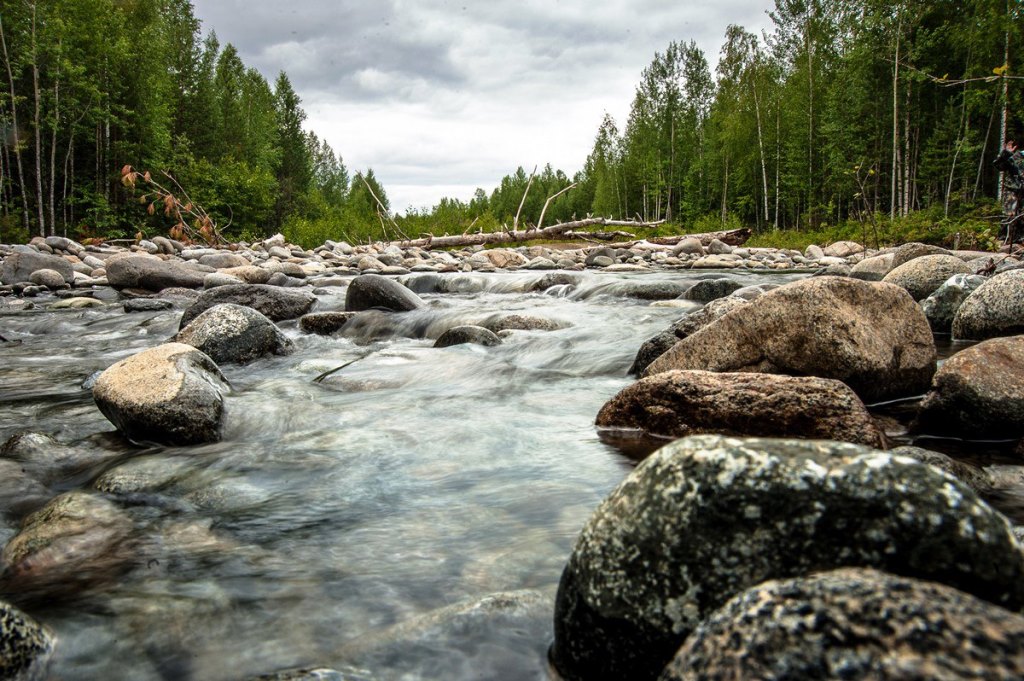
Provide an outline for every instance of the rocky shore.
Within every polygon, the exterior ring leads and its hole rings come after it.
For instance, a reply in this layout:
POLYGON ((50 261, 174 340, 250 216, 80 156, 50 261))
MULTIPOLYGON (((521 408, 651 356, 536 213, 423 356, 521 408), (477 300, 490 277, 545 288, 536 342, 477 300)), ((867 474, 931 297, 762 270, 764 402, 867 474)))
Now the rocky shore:
MULTIPOLYGON (((897 446, 918 432, 971 442, 1001 440, 1018 467, 1024 464, 1024 263, 1011 256, 911 244, 875 251, 849 241, 798 251, 746 248, 691 238, 672 246, 473 248, 455 252, 330 242, 310 251, 287 244, 280 235, 260 243, 217 249, 191 246, 160 237, 126 247, 86 246, 58 236, 0 249, 0 311, 121 306, 124 313, 180 309, 178 334, 114 364, 89 380, 96 407, 133 445, 191 447, 221 439, 226 401, 234 389, 220 368, 295 351, 278 324, 290 320, 299 333, 320 335, 409 334, 442 348, 469 342, 490 350, 516 331, 552 332, 560 321, 510 312, 442 324, 423 316, 409 326, 390 321, 430 311, 421 294, 459 294, 458 273, 536 270, 535 292, 572 290, 583 272, 633 273, 702 272, 696 284, 633 277, 624 295, 639 304, 681 308, 677 321, 653 338, 636 338, 635 379, 594 415, 601 434, 666 443, 635 468, 593 513, 572 549, 555 598, 551 674, 567 680, 733 678, 1019 678, 1024 672, 1024 555, 1017 528, 999 509, 1000 488, 1024 470, 975 465, 924 448, 897 446), (803 272, 798 281, 747 286, 736 272, 803 272), (879 417, 879 405, 909 404, 905 428, 879 417), (940 362, 935 337, 952 339, 958 350, 940 362)), ((0 493, 20 527, 0 552, 0 597, 30 611, 43 599, 98 590, 145 553, 122 504, 178 475, 172 463, 149 470, 127 460, 78 489, 52 494, 50 480, 94 466, 101 453, 70 448, 42 433, 24 433, 3 444, 0 463, 11 465, 0 493)), ((550 604, 543 595, 526 591, 488 596, 344 647, 323 666, 273 672, 266 679, 373 679, 373 664, 399 648, 429 651, 478 627, 550 624, 550 604)), ((1 602, 0 635, 6 654, 1 678, 35 678, 56 645, 50 632, 10 604, 1 602)), ((0 346, 19 341, 5 336, 0 315, 0 346)))

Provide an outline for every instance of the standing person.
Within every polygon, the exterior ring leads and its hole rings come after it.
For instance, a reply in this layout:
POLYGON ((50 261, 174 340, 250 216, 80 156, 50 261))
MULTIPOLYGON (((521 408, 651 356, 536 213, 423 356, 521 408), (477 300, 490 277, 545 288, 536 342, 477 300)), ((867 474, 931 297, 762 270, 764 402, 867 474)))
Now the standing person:
POLYGON ((1005 242, 1010 245, 1024 237, 1024 227, 1020 224, 1024 218, 1024 152, 1019 150, 1015 141, 1009 140, 994 162, 996 168, 1005 173, 1003 185, 1003 218, 1002 223, 1005 227, 1005 242))

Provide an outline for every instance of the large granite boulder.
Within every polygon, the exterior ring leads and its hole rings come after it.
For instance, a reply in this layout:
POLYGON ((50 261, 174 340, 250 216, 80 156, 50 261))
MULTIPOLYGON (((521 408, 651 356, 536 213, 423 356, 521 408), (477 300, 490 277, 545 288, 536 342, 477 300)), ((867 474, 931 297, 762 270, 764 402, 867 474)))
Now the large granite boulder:
POLYGON ((843 567, 870 567, 906 576, 940 582, 1013 610, 1024 605, 1024 557, 1005 517, 990 508, 965 485, 933 467, 858 445, 823 441, 778 440, 696 436, 678 440, 648 457, 602 502, 579 535, 561 579, 556 604, 552 660, 565 681, 601 678, 654 679, 698 624, 734 596, 761 582, 843 567))
POLYGON ((700 625, 659 678, 663 681, 720 681, 740 679, 871 679, 881 681, 906 681, 912 679, 1024 679, 1024 617, 944 585, 900 577, 873 570, 843 569, 802 578, 768 581, 739 594, 700 625))
POLYGON ((894 253, 887 253, 865 258, 853 266, 849 274, 850 277, 867 281, 881 281, 892 268, 894 257, 894 253))
POLYGON ((174 341, 192 346, 204 353, 217 363, 246 363, 267 354, 284 355, 293 351, 294 345, 267 317, 250 307, 227 303, 216 305, 204 311, 175 336, 174 341))
POLYGON ((410 311, 423 307, 424 303, 420 297, 395 280, 384 276, 373 274, 365 274, 353 279, 349 285, 346 294, 346 311, 361 311, 373 309, 381 309, 394 312, 410 311))
POLYGON ((967 297, 988 280, 981 275, 958 274, 951 277, 925 299, 921 301, 921 307, 933 331, 940 333, 949 333, 957 311, 967 297))
POLYGON ((921 404, 918 419, 919 426, 929 432, 950 434, 963 437, 987 439, 1024 437, 1024 335, 987 340, 957 353, 943 363, 933 378, 932 388, 921 404))
POLYGON ((133 355, 106 369, 98 378, 93 389, 93 397, 101 412, 129 439, 135 442, 155 442, 163 444, 186 445, 219 440, 225 392, 230 388, 213 359, 191 346, 180 343, 168 343, 133 355))
POLYGON ((311 292, 286 289, 269 285, 253 284, 221 286, 203 291, 195 301, 183 313, 179 327, 183 329, 195 318, 204 311, 218 304, 229 303, 254 308, 273 322, 300 317, 310 311, 317 299, 311 292))
POLYGON ((700 309, 685 315, 665 331, 645 341, 638 352, 630 369, 629 374, 638 376, 656 359, 666 352, 679 341, 721 317, 731 310, 747 305, 750 301, 736 296, 728 296, 710 302, 700 309))
POLYGON ((77 594, 81 589, 115 581, 122 571, 132 565, 135 559, 132 543, 133 522, 125 513, 110 501, 98 495, 75 491, 59 495, 41 509, 26 517, 19 532, 4 547, 0 557, 0 589, 23 601, 60 594, 65 596, 77 594))
POLYGON ((964 300, 953 319, 952 332, 954 338, 961 339, 982 340, 999 336, 1006 336, 1024 332, 1024 269, 1005 271, 996 275, 980 286, 964 300))
POLYGON ((106 261, 106 276, 110 286, 118 289, 129 288, 137 288, 155 291, 173 287, 190 288, 199 288, 203 286, 205 273, 188 268, 174 261, 167 261, 148 255, 135 254, 113 257, 106 261))
POLYGON ((686 299, 701 302, 708 302, 723 298, 744 287, 742 283, 736 280, 727 278, 717 278, 699 281, 687 290, 683 296, 686 299))
POLYGON ((0 678, 21 681, 46 678, 45 671, 48 660, 56 642, 49 630, 10 604, 0 602, 0 678))
POLYGON ((885 275, 882 281, 900 286, 907 290, 915 300, 923 300, 929 296, 952 276, 959 274, 971 274, 971 267, 957 256, 939 254, 922 256, 914 259, 895 268, 885 275))
POLYGON ((892 265, 892 269, 895 269, 910 261, 920 257, 935 255, 950 255, 950 251, 941 247, 917 242, 909 242, 896 247, 893 252, 892 265))
POLYGON ((642 379, 624 389, 602 407, 595 423, 600 428, 639 430, 652 435, 675 438, 691 435, 713 433, 744 436, 805 438, 837 440, 877 447, 885 447, 885 437, 856 394, 842 382, 831 379, 746 373, 719 373, 703 371, 668 371, 642 379))
POLYGON ((732 311, 679 342, 648 366, 643 375, 651 375, 673 369, 699 369, 724 372, 753 372, 816 376, 838 379, 848 384, 864 401, 877 401, 920 393, 926 389, 935 370, 936 352, 933 336, 924 313, 905 290, 895 285, 835 277, 818 277, 794 282, 765 293, 743 308, 732 311))
POLYGON ((0 270, 0 284, 12 284, 30 281, 33 273, 39 270, 48 269, 60 273, 66 283, 74 283, 74 270, 70 262, 62 257, 53 255, 26 250, 13 253, 6 256, 3 260, 3 264, 0 270))

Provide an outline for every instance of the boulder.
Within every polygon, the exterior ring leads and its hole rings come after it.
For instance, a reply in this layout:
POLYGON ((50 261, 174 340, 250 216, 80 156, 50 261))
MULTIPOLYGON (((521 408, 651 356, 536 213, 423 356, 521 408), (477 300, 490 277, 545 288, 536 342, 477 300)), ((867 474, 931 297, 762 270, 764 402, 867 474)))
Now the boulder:
POLYGON ((247 681, 374 681, 374 677, 364 670, 359 669, 318 667, 302 667, 282 670, 249 678, 247 681))
POLYGON ((894 253, 889 253, 869 257, 862 260, 854 265, 849 274, 850 277, 867 281, 881 281, 884 277, 892 268, 892 263, 894 259, 894 253))
POLYGON ((132 565, 135 555, 131 545, 133 524, 130 518, 111 502, 95 494, 75 491, 62 494, 25 519, 19 532, 4 547, 0 557, 3 569, 0 575, 0 585, 7 594, 16 594, 19 600, 77 595, 81 589, 115 581, 120 573, 132 565))
POLYGON ((173 341, 193 346, 204 353, 217 363, 246 363, 267 354, 284 355, 293 351, 294 346, 268 318, 253 308, 227 303, 216 305, 202 312, 174 337, 173 341))
POLYGON ((654 282, 648 281, 629 281, 617 285, 613 290, 621 296, 643 300, 668 300, 678 298, 688 290, 688 286, 681 283, 669 281, 654 282))
POLYGON ((728 296, 710 302, 700 309, 686 315, 675 323, 665 331, 647 340, 640 348, 629 371, 631 375, 639 376, 652 362, 672 347, 679 340, 688 336, 732 310, 747 305, 748 301, 739 297, 728 296))
POLYGON ((53 495, 48 489, 28 473, 25 466, 18 462, 4 459, 0 459, 0 509, 4 513, 16 518, 42 507, 53 495))
POLYGON ((982 340, 999 336, 1006 336, 1024 332, 1024 270, 1011 270, 993 276, 967 297, 955 314, 952 326, 952 334, 955 339, 982 340))
POLYGON ((75 446, 63 443, 44 433, 27 431, 14 434, 0 448, 0 458, 7 459, 18 463, 23 469, 41 482, 49 483, 75 475, 116 458, 119 453, 104 449, 94 449, 84 446, 75 446))
POLYGON ((68 283, 62 275, 58 271, 46 268, 33 271, 29 278, 31 283, 46 287, 50 289, 57 289, 67 287, 68 283))
POLYGON ((956 274, 951 277, 925 299, 921 303, 922 309, 933 331, 939 333, 949 333, 957 311, 964 301, 970 294, 988 280, 983 276, 968 274, 956 274))
POLYGON ((703 371, 667 371, 642 379, 624 389, 603 406, 596 419, 596 426, 603 428, 639 430, 651 435, 673 438, 710 433, 744 436, 805 438, 837 440, 884 448, 886 439, 856 394, 842 382, 831 379, 744 373, 718 373, 703 371))
POLYGON ((315 295, 306 291, 294 291, 268 285, 249 284, 216 287, 203 291, 195 301, 183 313, 179 327, 181 329, 188 325, 193 319, 206 310, 218 304, 229 303, 254 308, 273 322, 300 317, 310 311, 316 301, 315 295))
POLYGON ((679 242, 672 250, 673 255, 677 256, 682 255, 695 254, 702 257, 705 253, 701 240, 695 237, 686 237, 679 242))
POLYGON ((708 254, 719 255, 723 255, 732 253, 733 247, 716 238, 710 241, 706 249, 708 254))
POLYGON ((845 258, 865 251, 864 246, 852 241, 838 241, 823 248, 823 255, 830 257, 834 257, 845 258))
POLYGON ((894 456, 906 456, 935 467, 951 475, 967 485, 980 496, 990 495, 994 491, 996 484, 992 476, 987 470, 966 462, 954 459, 943 453, 937 452, 914 446, 901 446, 890 449, 889 453, 894 456))
POLYGON ((578 286, 582 279, 579 275, 566 272, 553 272, 544 275, 534 282, 529 287, 529 291, 546 291, 554 286, 571 287, 578 286))
POLYGON ((174 306, 172 301, 164 299, 152 298, 138 298, 126 300, 123 304, 123 309, 125 313, 144 312, 157 312, 172 309, 174 306))
POLYGON ((563 328, 564 324, 548 319, 530 315, 498 313, 480 321, 478 325, 496 334, 502 331, 511 330, 532 330, 551 331, 563 328))
POLYGON ((699 281, 687 290, 683 295, 684 299, 700 302, 710 302, 728 296, 743 287, 743 284, 733 279, 725 278, 717 278, 699 281))
POLYGON ((932 255, 951 255, 948 250, 937 246, 915 242, 910 242, 899 246, 893 251, 892 268, 894 269, 914 259, 925 256, 932 255))
POLYGON ((920 308, 905 290, 894 285, 834 277, 817 277, 787 284, 755 298, 748 306, 730 312, 678 343, 647 367, 645 376, 673 369, 699 369, 717 371, 739 371, 817 376, 842 380, 866 401, 878 401, 925 392, 935 370, 936 350, 931 330, 920 308))
POLYGON ((928 297, 945 282, 951 277, 957 274, 971 274, 971 267, 962 260, 952 255, 946 255, 938 254, 921 256, 892 269, 882 280, 902 287, 908 291, 914 299, 919 301, 928 297))
POLYGON ((446 330, 437 340, 434 345, 435 348, 440 348, 469 343, 487 346, 493 346, 501 344, 501 339, 493 332, 484 327, 472 325, 462 325, 446 330))
POLYGON ((203 255, 198 260, 200 264, 219 269, 246 267, 251 265, 250 261, 241 255, 235 253, 222 251, 203 255))
POLYGON ((36 622, 27 615, 8 603, 0 602, 0 678, 21 681, 46 678, 46 666, 54 647, 55 641, 49 630, 36 622))
POLYGON ((346 311, 362 311, 372 309, 381 309, 394 312, 410 311, 421 308, 425 304, 419 296, 395 280, 379 275, 367 274, 354 278, 346 291, 346 311))
POLYGON ((736 679, 866 679, 898 681, 913 679, 1024 679, 1024 617, 944 585, 863 569, 843 569, 805 577, 765 582, 738 595, 700 625, 658 679, 662 681, 720 681, 736 679))
POLYGON ((168 343, 133 355, 111 366, 99 376, 93 389, 93 397, 101 412, 129 439, 136 442, 152 442, 175 445, 188 445, 219 440, 224 398, 229 386, 217 366, 211 358, 191 346, 179 343, 168 343))
POLYGON ((552 661, 565 681, 600 678, 655 679, 692 631, 731 598, 762 582, 844 567, 868 567, 951 586, 1012 610, 1024 605, 1024 559, 1007 520, 978 498, 966 485, 930 466, 854 444, 819 441, 752 439, 698 436, 678 440, 648 457, 603 501, 582 530, 563 573, 556 600, 552 661))
POLYGON ((518 267, 526 265, 530 260, 523 255, 513 250, 507 249, 489 249, 478 253, 473 257, 482 257, 489 261, 492 266, 499 268, 518 267))
POLYGON ((56 271, 61 275, 66 283, 72 283, 74 279, 74 270, 70 262, 62 257, 30 250, 16 252, 6 256, 0 269, 0 284, 13 284, 31 281, 32 272, 45 269, 56 271))
POLYGON ((232 267, 221 270, 221 273, 235 277, 246 283, 253 284, 267 284, 273 273, 267 269, 252 265, 246 265, 244 266, 232 267))
POLYGON ((106 263, 106 275, 109 285, 117 289, 133 288, 157 291, 170 287, 199 288, 203 287, 204 273, 184 266, 174 261, 166 261, 153 256, 136 254, 108 259, 106 263))
POLYGON ((307 333, 313 333, 321 335, 330 335, 340 330, 351 319, 358 313, 354 312, 327 311, 323 312, 310 313, 302 316, 299 320, 299 326, 301 330, 307 333))
POLYGON ((971 438, 991 439, 1024 437, 1024 335, 991 339, 958 352, 943 363, 934 376, 931 389, 921 404, 917 422, 918 427, 931 433, 939 433, 971 438))

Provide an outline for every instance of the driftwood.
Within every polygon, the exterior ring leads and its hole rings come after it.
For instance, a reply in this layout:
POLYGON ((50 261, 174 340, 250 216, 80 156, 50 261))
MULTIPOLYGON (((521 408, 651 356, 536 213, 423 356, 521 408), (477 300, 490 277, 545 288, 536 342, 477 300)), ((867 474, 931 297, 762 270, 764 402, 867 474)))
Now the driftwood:
POLYGON ((633 228, 658 226, 663 221, 647 223, 615 220, 603 218, 589 218, 552 225, 541 229, 531 229, 459 235, 434 236, 426 235, 422 238, 393 242, 401 248, 418 247, 427 249, 438 248, 461 247, 497 243, 526 241, 536 239, 566 239, 566 233, 582 228, 594 226, 633 227, 633 228))
MULTIPOLYGON (((742 246, 751 235, 751 230, 747 228, 738 229, 663 237, 653 237, 644 241, 660 245, 675 245, 685 239, 693 237, 699 239, 704 247, 709 245, 711 241, 717 239, 728 245, 735 246, 742 246)), ((635 241, 627 244, 619 244, 624 248, 641 242, 635 241)))

